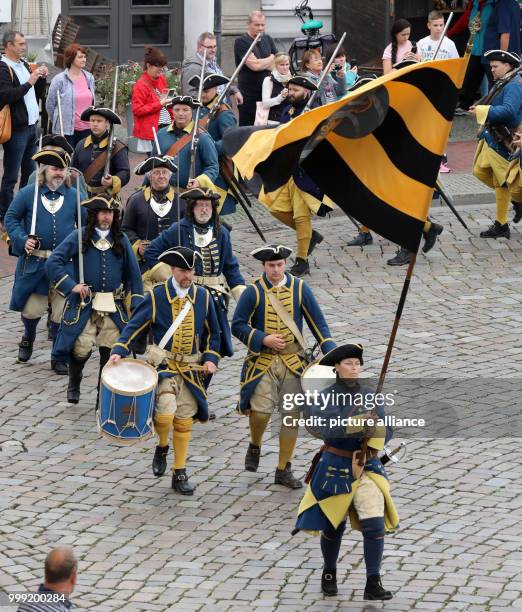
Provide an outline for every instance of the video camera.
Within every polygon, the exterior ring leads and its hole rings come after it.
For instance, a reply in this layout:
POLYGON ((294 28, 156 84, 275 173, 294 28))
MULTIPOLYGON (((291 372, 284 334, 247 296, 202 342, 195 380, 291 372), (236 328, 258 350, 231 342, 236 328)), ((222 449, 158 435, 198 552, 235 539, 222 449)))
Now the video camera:
POLYGON ((291 72, 295 75, 299 70, 302 56, 307 49, 318 49, 323 57, 327 47, 336 42, 336 38, 334 34, 321 34, 320 31, 323 26, 323 22, 314 18, 312 10, 308 5, 308 0, 303 0, 294 8, 294 15, 302 21, 301 32, 306 36, 295 38, 289 50, 291 72))

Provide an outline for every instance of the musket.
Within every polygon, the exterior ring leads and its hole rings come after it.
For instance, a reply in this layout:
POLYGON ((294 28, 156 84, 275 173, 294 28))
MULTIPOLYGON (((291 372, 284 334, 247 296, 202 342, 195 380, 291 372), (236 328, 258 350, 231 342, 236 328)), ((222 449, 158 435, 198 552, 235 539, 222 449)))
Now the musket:
MULTIPOLYGON (((105 163, 104 173, 104 177, 110 176, 110 167, 112 151, 114 147, 114 124, 112 124, 109 133, 109 141, 107 149, 107 157, 105 163)), ((118 64, 115 68, 114 87, 113 94, 112 107, 112 111, 116 113, 117 92, 119 72, 119 68, 118 64)))
POLYGON ((37 213, 39 194, 39 179, 37 174, 35 178, 34 189, 33 206, 31 220, 30 232, 28 238, 36 241, 35 249, 39 249, 40 245, 40 240, 36 234, 36 229, 37 213))
POLYGON ((63 123, 63 118, 61 104, 61 95, 59 91, 58 90, 57 98, 58 116, 59 120, 60 134, 63 138, 64 134, 63 123))
POLYGON ((203 87, 203 83, 206 65, 206 50, 205 48, 203 55, 202 67, 201 72, 198 93, 198 100, 199 104, 196 110, 192 134, 190 156, 190 165, 189 180, 195 178, 195 170, 197 146, 198 138, 197 138, 199 118, 203 87))
POLYGON ((452 202, 450 197, 446 194, 442 186, 440 179, 437 179, 436 188, 439 193, 441 198, 450 209, 461 224, 469 233, 471 233, 468 227, 465 222, 459 214, 456 209, 452 202))
MULTIPOLYGON (((80 183, 80 171, 76 170, 76 188, 77 192, 76 196, 77 204, 77 218, 78 240, 78 259, 79 281, 80 284, 85 284, 82 245, 82 213, 81 206, 80 183)), ((81 308, 85 307, 87 303, 82 296, 80 303, 81 308)))
POLYGON ((159 143, 155 126, 152 126, 153 136, 154 136, 154 140, 158 155, 161 156, 161 151, 159 143))
POLYGON ((445 26, 438 44, 433 56, 432 60, 435 60, 438 54, 445 36, 449 28, 449 26, 453 18, 454 14, 455 13, 451 12, 446 22, 445 26))
POLYGON ((315 98, 318 93, 321 86, 326 77, 329 73, 331 66, 335 60, 337 54, 346 36, 346 32, 344 32, 341 37, 329 61, 323 71, 321 75, 317 84, 317 89, 313 92, 304 108, 303 112, 309 111, 313 102, 315 98))
POLYGON ((229 82, 225 86, 223 90, 219 95, 216 102, 210 110, 208 114, 208 118, 209 122, 213 119, 215 115, 218 111, 220 105, 225 98, 229 90, 240 71, 242 69, 253 49, 261 37, 263 33, 258 33, 239 64, 238 65, 230 78, 229 82))
POLYGON ((176 176, 176 194, 175 192, 177 214, 178 230, 178 245, 181 245, 181 237, 180 220, 181 222, 180 216, 181 212, 180 197, 179 169, 179 150, 176 156, 177 167, 176 176))

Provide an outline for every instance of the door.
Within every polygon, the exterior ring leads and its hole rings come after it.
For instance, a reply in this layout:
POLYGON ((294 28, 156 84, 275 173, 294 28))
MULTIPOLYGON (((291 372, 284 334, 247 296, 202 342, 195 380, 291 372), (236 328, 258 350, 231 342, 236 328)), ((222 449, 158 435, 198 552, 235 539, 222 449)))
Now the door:
POLYGON ((69 16, 80 26, 78 42, 97 50, 100 54, 121 64, 125 63, 129 60, 142 61, 144 53, 144 46, 149 45, 157 47, 167 55, 169 61, 181 61, 183 57, 183 8, 184 0, 62 0, 62 14, 69 16))

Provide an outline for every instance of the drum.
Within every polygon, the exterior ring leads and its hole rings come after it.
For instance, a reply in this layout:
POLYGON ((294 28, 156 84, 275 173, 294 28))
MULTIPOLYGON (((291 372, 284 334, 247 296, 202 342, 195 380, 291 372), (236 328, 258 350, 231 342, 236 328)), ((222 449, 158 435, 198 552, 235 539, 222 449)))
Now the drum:
POLYGON ((301 384, 303 391, 312 393, 316 391, 320 392, 329 387, 336 381, 336 375, 331 366, 327 366, 319 365, 318 361, 314 361, 305 368, 301 375, 301 384))
POLYGON ((98 427, 101 434, 120 444, 131 444, 139 440, 146 440, 152 436, 152 423, 158 377, 157 371, 146 362, 135 359, 122 359, 114 364, 110 362, 102 369, 100 387, 100 401, 97 413, 98 427))

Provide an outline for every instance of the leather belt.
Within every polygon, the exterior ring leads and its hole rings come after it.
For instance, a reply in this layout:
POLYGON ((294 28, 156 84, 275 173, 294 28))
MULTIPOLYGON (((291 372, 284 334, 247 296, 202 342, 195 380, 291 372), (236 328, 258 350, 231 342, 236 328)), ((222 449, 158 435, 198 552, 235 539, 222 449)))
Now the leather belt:
POLYGON ((287 345, 283 350, 279 351, 267 347, 263 348, 262 353, 266 353, 274 355, 283 355, 296 354, 302 352, 302 348, 299 343, 294 342, 287 345))
POLYGON ((30 254, 30 255, 44 259, 46 259, 50 257, 53 251, 49 250, 44 250, 34 249, 30 254))
POLYGON ((198 364, 201 359, 201 355, 198 353, 191 355, 187 355, 183 353, 173 353, 165 350, 168 360, 174 361, 178 363, 187 364, 198 364))
POLYGON ((206 285, 210 287, 219 287, 224 286, 226 281, 224 276, 225 275, 221 274, 216 276, 194 276, 194 283, 201 285, 206 285))
MULTIPOLYGON (((344 450, 328 445, 323 445, 321 450, 325 452, 329 452, 335 455, 340 456, 346 458, 352 458, 354 453, 362 449, 357 449, 353 451, 348 451, 344 450)), ((378 450, 376 449, 367 448, 367 457, 374 457, 378 456, 378 450)))

